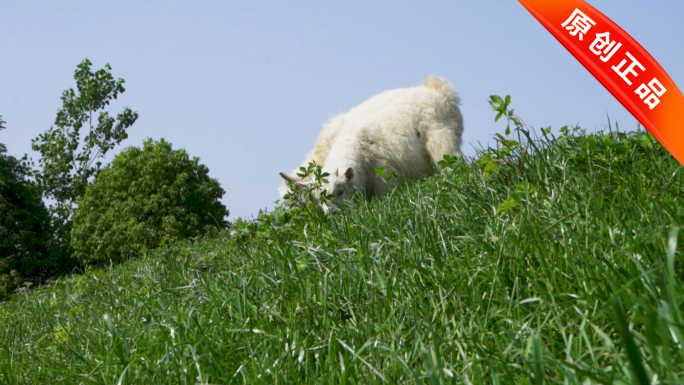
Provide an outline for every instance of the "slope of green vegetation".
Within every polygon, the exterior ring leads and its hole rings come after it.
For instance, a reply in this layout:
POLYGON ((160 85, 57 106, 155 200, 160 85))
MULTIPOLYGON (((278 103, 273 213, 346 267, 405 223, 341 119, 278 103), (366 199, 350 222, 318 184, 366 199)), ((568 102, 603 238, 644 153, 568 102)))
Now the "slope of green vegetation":
POLYGON ((680 384, 684 382, 684 328, 681 248, 677 231, 684 218, 682 167, 648 133, 569 134, 534 142, 527 153, 513 142, 485 153, 479 163, 446 162, 438 174, 419 183, 399 186, 390 195, 368 202, 357 197, 334 215, 324 216, 310 207, 287 210, 281 207, 253 222, 239 222, 224 236, 175 246, 108 269, 94 270, 18 295, 0 306, 0 384, 220 384, 224 383, 421 384, 680 384))

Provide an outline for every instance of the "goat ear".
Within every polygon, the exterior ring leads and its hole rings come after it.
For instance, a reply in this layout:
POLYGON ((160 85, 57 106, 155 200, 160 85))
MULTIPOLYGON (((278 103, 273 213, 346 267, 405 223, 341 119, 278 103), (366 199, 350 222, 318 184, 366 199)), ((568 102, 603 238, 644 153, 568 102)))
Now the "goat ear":
POLYGON ((296 184, 298 187, 305 188, 309 188, 309 184, 310 186, 311 182, 303 182, 300 181, 296 182, 296 184))
POLYGON ((295 181, 295 179, 293 178, 281 171, 279 174, 285 181, 290 182, 295 181))
POLYGON ((349 181, 353 178, 354 174, 354 172, 352 168, 351 167, 347 169, 344 174, 347 180, 348 181, 349 181))

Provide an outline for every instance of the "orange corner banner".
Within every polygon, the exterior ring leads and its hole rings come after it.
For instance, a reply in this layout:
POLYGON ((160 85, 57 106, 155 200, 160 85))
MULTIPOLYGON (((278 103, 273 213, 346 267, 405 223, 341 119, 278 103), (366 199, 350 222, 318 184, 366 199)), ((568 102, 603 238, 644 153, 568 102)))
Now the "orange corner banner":
POLYGON ((684 166, 684 97, 670 77, 651 55, 635 40, 615 23, 583 0, 518 0, 619 102, 684 166))

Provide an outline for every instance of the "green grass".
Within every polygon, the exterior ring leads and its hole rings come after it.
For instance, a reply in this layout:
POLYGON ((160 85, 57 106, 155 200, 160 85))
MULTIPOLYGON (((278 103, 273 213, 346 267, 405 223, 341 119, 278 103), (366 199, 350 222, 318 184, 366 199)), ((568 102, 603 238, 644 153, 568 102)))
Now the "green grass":
MULTIPOLYGON (((325 218, 316 211, 279 209, 253 222, 240 222, 222 237, 181 244, 108 269, 89 272, 20 294, 0 306, 0 383, 19 384, 220 384, 224 383, 427 384, 611 384, 684 384, 682 249, 677 230, 684 218, 682 166, 646 133, 578 134, 536 141, 521 170, 511 165, 453 163, 439 174, 420 183, 397 187, 386 197, 369 202, 358 198, 334 215, 325 218)), ((507 157, 513 165, 520 161, 520 147, 507 157)), ((490 149, 490 157, 501 153, 490 149)))

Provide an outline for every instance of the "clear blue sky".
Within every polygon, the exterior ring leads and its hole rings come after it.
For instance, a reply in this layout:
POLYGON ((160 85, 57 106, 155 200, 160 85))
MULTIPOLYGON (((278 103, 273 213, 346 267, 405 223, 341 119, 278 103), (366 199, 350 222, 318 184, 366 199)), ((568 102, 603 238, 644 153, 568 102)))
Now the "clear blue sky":
MULTIPOLYGON (((625 129, 635 129, 636 121, 516 0, 466 1, 346 1, 342 2, 300 1, 64 1, 4 1, 0 7, 0 113, 8 123, 8 129, 0 133, 0 142, 7 144, 10 155, 36 154, 30 148, 30 140, 52 126, 63 90, 74 86, 73 73, 78 63, 87 56, 97 69, 110 62, 114 76, 126 79, 127 92, 112 106, 115 113, 125 104, 140 113, 140 119, 130 130, 130 137, 120 146, 140 146, 146 137, 163 138, 199 157, 226 191, 223 201, 231 212, 230 220, 256 214, 260 208, 271 208, 278 197, 279 170, 288 171, 299 164, 313 145, 321 126, 331 115, 345 111, 382 90, 417 85, 425 74, 443 75, 453 82, 461 95, 465 122, 464 153, 474 155, 473 144, 490 141, 494 132, 502 132, 506 123, 497 123, 487 102, 489 94, 511 95, 516 112, 533 128, 579 124, 591 130, 606 124, 606 112, 625 129)), ((684 1, 590 0, 591 4, 621 26, 655 57, 681 89, 684 84, 684 31, 681 27, 684 1)))

